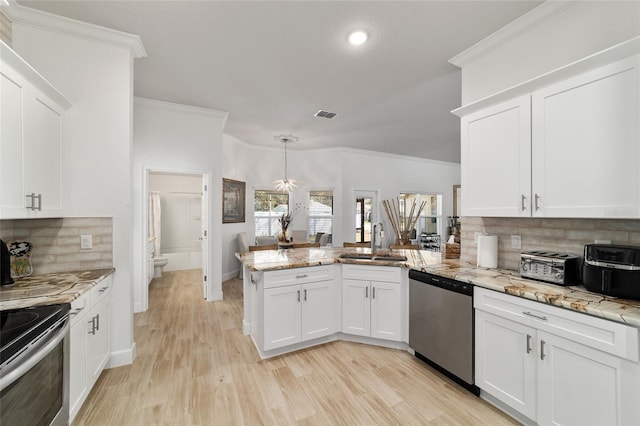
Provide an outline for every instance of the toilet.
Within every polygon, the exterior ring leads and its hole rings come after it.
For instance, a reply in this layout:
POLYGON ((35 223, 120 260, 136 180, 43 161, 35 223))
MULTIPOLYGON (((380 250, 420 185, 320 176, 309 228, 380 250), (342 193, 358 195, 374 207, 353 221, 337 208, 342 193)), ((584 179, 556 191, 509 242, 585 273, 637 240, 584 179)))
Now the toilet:
POLYGON ((161 257, 155 257, 153 258, 154 264, 154 278, 158 278, 162 276, 162 271, 163 267, 167 265, 168 261, 168 258, 159 256, 161 257))

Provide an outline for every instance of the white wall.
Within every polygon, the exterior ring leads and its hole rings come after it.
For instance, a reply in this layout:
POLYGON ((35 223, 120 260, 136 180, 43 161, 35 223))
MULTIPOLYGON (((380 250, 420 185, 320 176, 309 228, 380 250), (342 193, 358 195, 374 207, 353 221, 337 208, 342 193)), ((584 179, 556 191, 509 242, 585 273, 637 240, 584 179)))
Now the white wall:
MULTIPOLYGON (((640 35, 640 1, 581 1, 572 4, 567 2, 568 7, 540 23, 517 35, 515 39, 504 42, 479 58, 463 66, 462 73, 462 106, 585 57, 636 36, 640 35)), ((560 1, 555 4, 542 4, 542 8, 557 8, 560 1)))
POLYGON ((65 216, 113 216, 113 264, 116 269, 110 307, 110 327, 112 356, 110 367, 131 363, 135 357, 133 333, 132 284, 132 221, 130 163, 132 120, 132 96, 133 58, 130 50, 121 46, 87 40, 59 32, 14 22, 13 29, 13 48, 40 72, 70 100, 73 106, 63 118, 63 204, 65 216))
MULTIPOLYGON (((238 250, 237 237, 238 232, 246 232, 250 240, 255 236, 254 217, 253 194, 256 189, 273 189, 275 180, 283 178, 284 172, 284 149, 281 143, 274 142, 274 147, 260 147, 247 144, 232 136, 224 134, 222 139, 223 149, 223 177, 246 182, 246 223, 222 224, 222 253, 223 279, 229 279, 238 275, 240 264, 234 256, 238 250)), ((288 147, 288 176, 298 182, 298 186, 291 196, 291 205, 306 203, 308 190, 330 189, 334 191, 335 209, 340 209, 341 179, 341 161, 335 150, 304 150, 303 142, 299 142, 297 148, 292 146, 288 147)), ((306 217, 302 214, 295 216, 290 229, 307 229, 306 217)))
MULTIPOLYGON (((298 187, 291 193, 291 206, 298 202, 305 203, 308 190, 330 189, 334 191, 334 222, 333 241, 336 246, 341 245, 343 241, 352 241, 355 227, 355 190, 378 190, 378 202, 398 196, 401 192, 438 193, 443 194, 443 217, 452 215, 453 201, 453 185, 460 183, 460 165, 456 164, 366 151, 347 149, 307 150, 292 148, 288 150, 289 177, 297 181, 298 187)), ((254 235, 253 210, 253 192, 257 189, 273 189, 273 181, 283 177, 283 148, 274 144, 274 148, 251 146, 231 136, 223 134, 223 177, 247 182, 246 222, 242 224, 222 224, 222 251, 223 279, 229 279, 238 275, 240 265, 234 255, 238 249, 236 240, 238 232, 246 232, 250 240, 254 235)), ((306 216, 298 214, 290 229, 307 229, 306 216)), ((387 230, 391 229, 381 208, 379 213, 387 230)))
POLYGON ((355 202, 354 191, 359 190, 376 190, 378 199, 377 221, 383 222, 385 232, 385 246, 394 240, 392 228, 381 205, 382 200, 394 199, 401 193, 442 194, 442 212, 443 218, 452 215, 453 207, 453 185, 460 184, 460 165, 452 163, 409 157, 388 155, 372 152, 347 150, 342 153, 343 171, 342 191, 343 195, 342 202, 345 207, 340 211, 342 215, 340 234, 333 240, 338 246, 344 241, 352 241, 355 227, 355 202))
POLYGON ((208 243, 209 283, 208 300, 218 300, 222 298, 221 233, 221 205, 222 153, 221 140, 222 130, 226 121, 227 113, 218 111, 163 102, 140 98, 136 98, 134 108, 133 185, 134 218, 133 241, 134 253, 133 257, 134 271, 134 305, 136 312, 146 310, 146 296, 147 286, 146 275, 143 267, 146 250, 146 200, 145 175, 148 170, 156 171, 201 174, 208 174, 209 199, 208 204, 209 236, 208 243))

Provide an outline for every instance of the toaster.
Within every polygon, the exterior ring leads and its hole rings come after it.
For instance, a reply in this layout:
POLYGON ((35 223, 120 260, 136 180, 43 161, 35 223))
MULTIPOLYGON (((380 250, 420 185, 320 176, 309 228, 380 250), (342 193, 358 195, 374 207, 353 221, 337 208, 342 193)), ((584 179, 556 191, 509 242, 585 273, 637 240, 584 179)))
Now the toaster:
POLYGON ((640 300, 640 246, 630 246, 595 244, 587 244, 584 248, 583 279, 583 284, 587 290, 606 295, 628 299, 640 300))
POLYGON ((542 250, 521 252, 520 269, 520 275, 524 277, 549 282, 554 284, 567 286, 572 285, 576 285, 580 283, 579 275, 580 267, 580 256, 570 254, 553 252, 542 250))

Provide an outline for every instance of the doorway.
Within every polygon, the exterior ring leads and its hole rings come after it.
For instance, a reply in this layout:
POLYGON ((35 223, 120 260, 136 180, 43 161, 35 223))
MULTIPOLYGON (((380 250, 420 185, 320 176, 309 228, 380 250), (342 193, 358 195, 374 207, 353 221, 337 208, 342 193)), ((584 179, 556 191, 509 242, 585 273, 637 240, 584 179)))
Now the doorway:
POLYGON ((209 174, 191 171, 146 169, 145 177, 143 211, 145 255, 144 269, 147 282, 142 291, 142 304, 146 310, 148 306, 148 288, 154 276, 158 276, 158 264, 165 264, 161 272, 195 269, 201 269, 203 297, 206 299, 209 292, 207 276, 209 268, 209 257, 208 230, 210 225, 208 211, 209 200, 208 193, 209 174))
POLYGON ((376 221, 377 215, 376 207, 377 193, 374 191, 355 191, 355 242, 362 243, 371 243, 371 225, 376 221))

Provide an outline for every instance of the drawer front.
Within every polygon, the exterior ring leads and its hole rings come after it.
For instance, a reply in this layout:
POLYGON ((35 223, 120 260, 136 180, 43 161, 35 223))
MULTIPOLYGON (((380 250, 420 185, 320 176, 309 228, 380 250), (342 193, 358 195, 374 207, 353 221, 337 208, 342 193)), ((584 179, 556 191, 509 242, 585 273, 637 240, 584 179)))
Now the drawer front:
POLYGON ((88 292, 83 294, 71 303, 70 314, 70 322, 72 326, 82 318, 83 318, 90 309, 89 302, 90 294, 88 292))
POLYGON ((619 323, 545 304, 477 287, 474 290, 474 308, 481 310, 563 337, 588 346, 635 362, 639 361, 638 329, 619 323))
POLYGON ((401 283, 401 267, 376 266, 344 264, 342 266, 342 277, 346 279, 354 279, 372 281, 401 283))
POLYGON ((109 275, 104 279, 97 283, 91 291, 91 299, 92 307, 96 305, 110 294, 111 288, 113 284, 113 275, 109 275))
POLYGON ((285 286, 302 284, 319 281, 332 280, 334 275, 334 269, 333 265, 323 265, 325 266, 310 267, 271 271, 264 272, 264 288, 271 288, 285 286))

